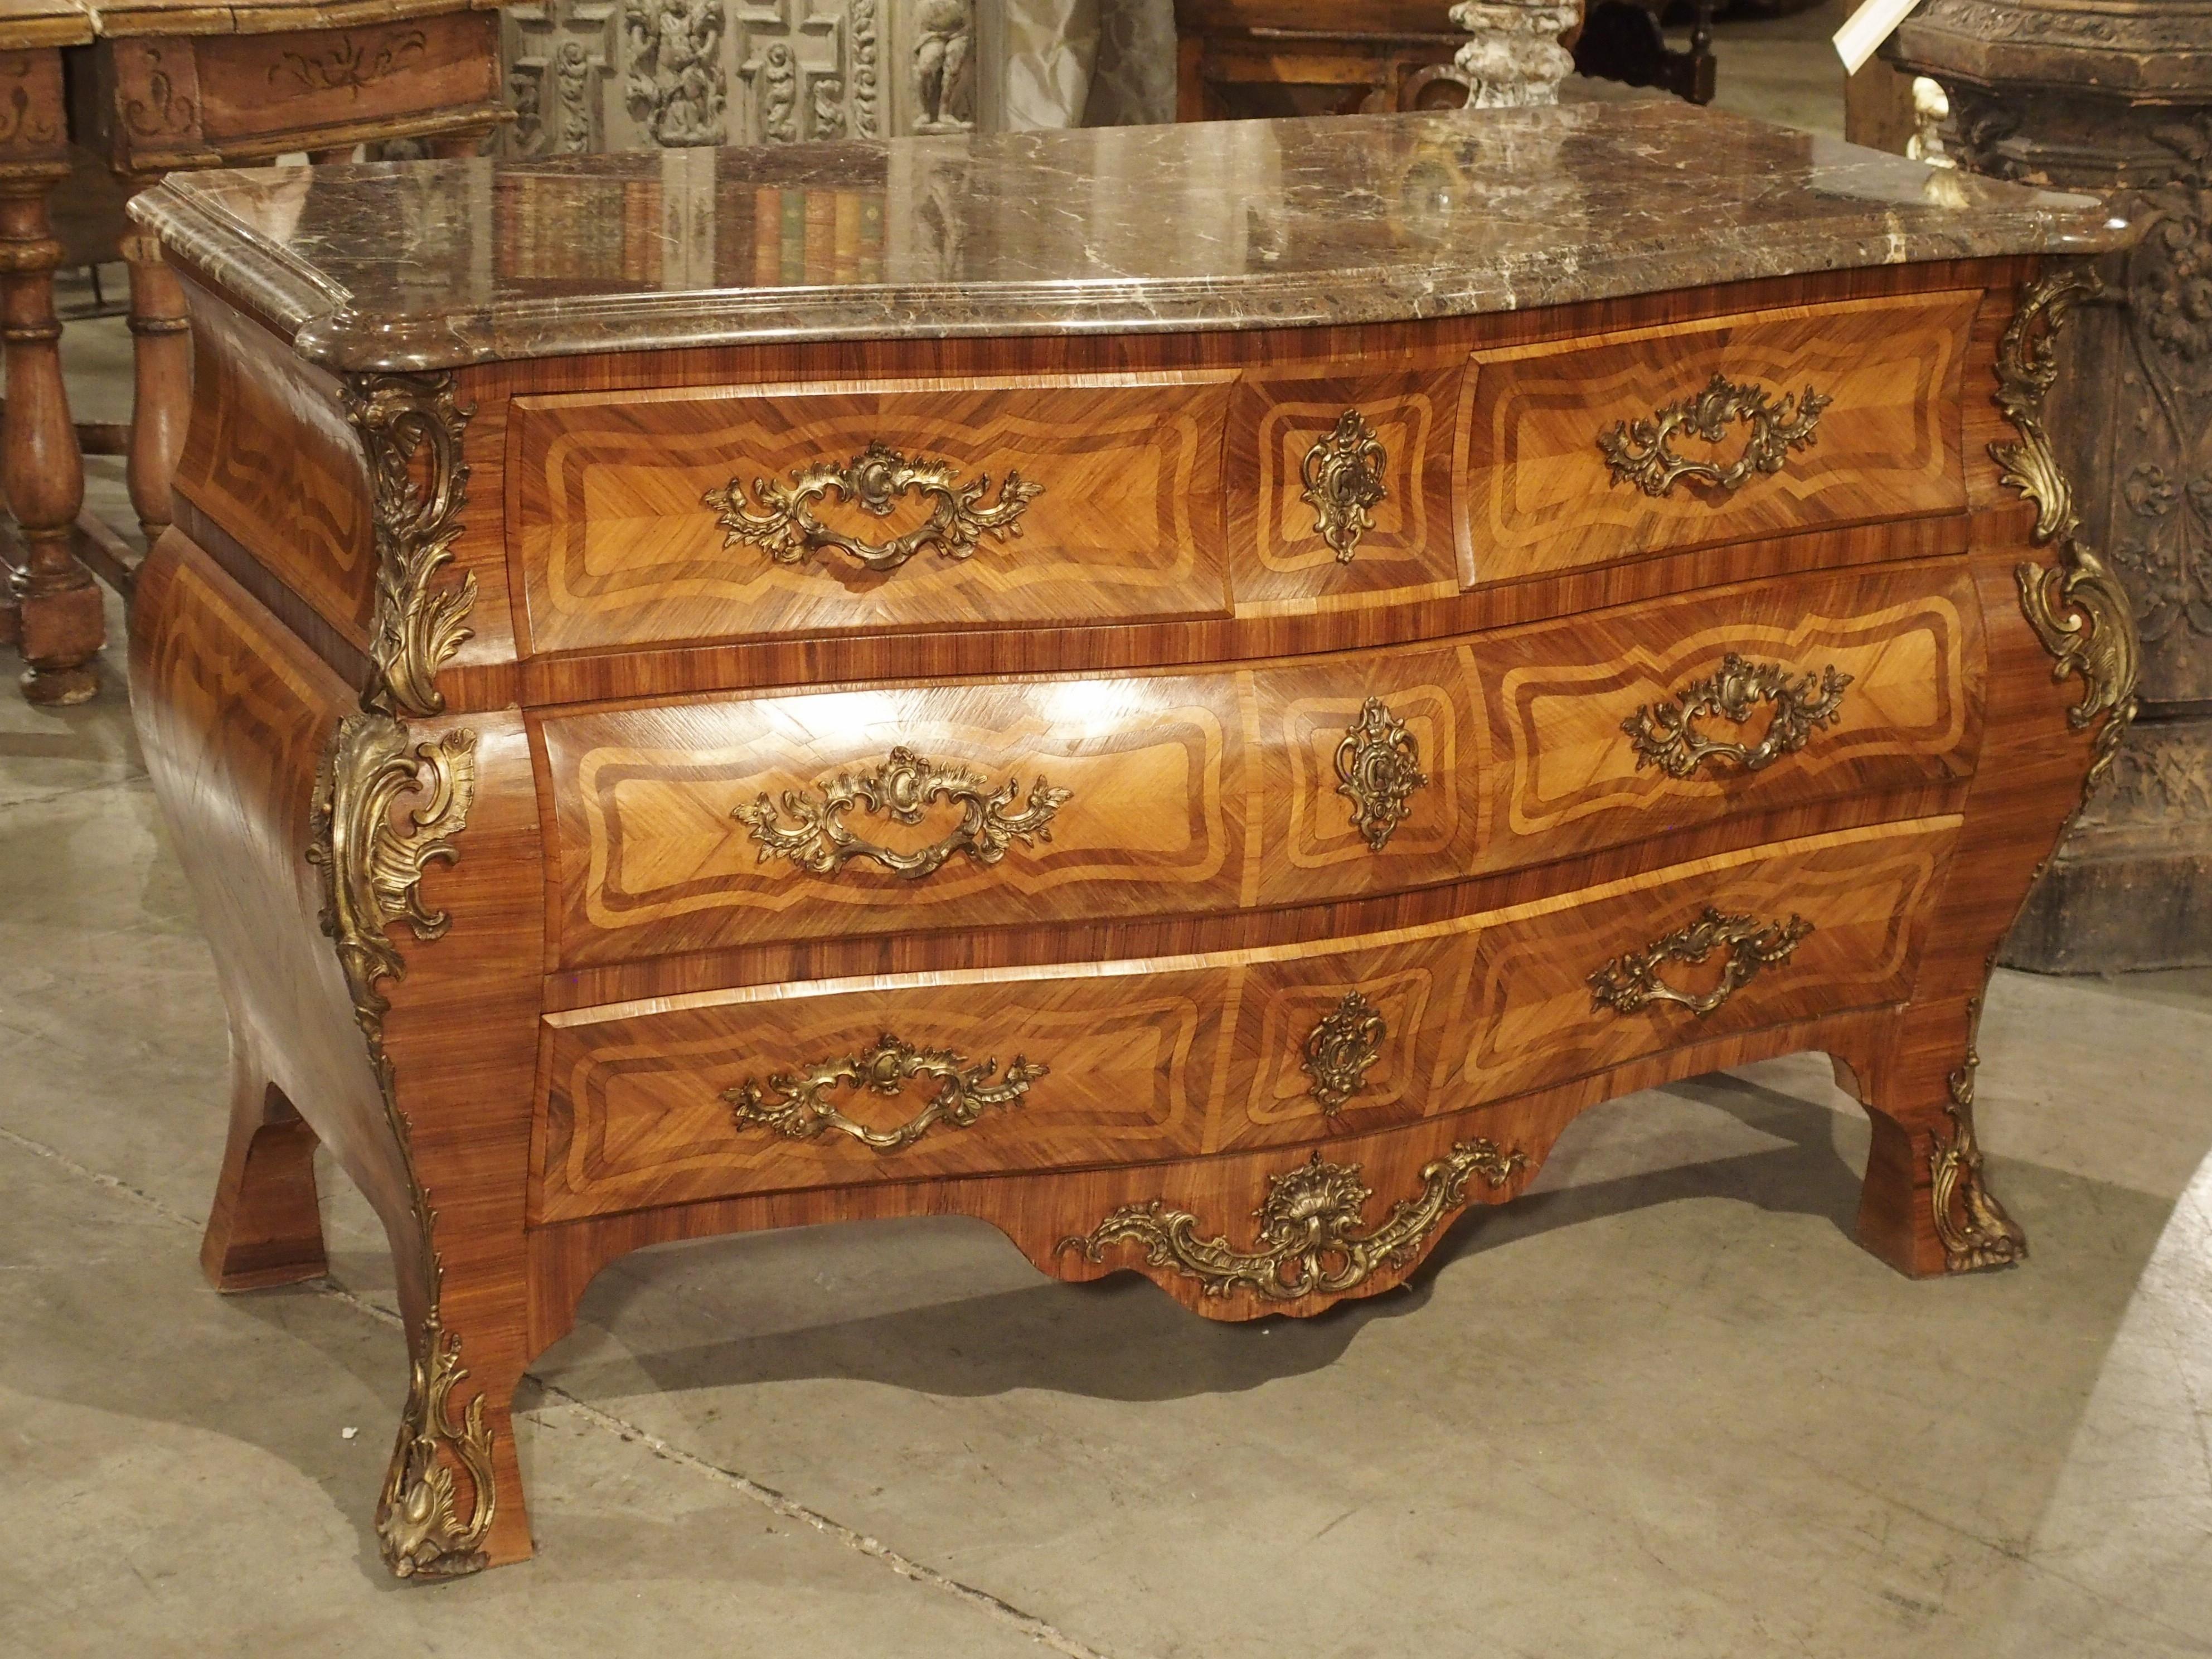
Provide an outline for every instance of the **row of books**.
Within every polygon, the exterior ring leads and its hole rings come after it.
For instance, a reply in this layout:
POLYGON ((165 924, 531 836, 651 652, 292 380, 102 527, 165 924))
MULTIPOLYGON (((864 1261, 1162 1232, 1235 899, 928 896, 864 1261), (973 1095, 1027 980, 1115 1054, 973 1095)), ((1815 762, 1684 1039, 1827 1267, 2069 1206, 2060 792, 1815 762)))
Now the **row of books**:
POLYGON ((501 286, 525 293, 539 285, 564 293, 588 288, 790 286, 873 283, 883 278, 884 191, 720 183, 705 194, 671 190, 660 178, 610 179, 520 173, 501 175, 495 185, 494 225, 501 286))

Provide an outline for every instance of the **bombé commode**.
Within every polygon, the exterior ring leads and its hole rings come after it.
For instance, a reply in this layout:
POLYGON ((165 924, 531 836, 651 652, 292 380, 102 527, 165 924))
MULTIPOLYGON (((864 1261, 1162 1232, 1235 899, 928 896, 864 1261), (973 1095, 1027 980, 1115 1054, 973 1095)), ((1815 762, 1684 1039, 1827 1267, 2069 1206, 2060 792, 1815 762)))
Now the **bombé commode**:
POLYGON ((312 1152, 324 1145, 379 1209, 398 1261, 413 1378, 375 1525, 395 1572, 445 1577, 530 1553, 510 1396, 602 1265, 651 1242, 840 1218, 960 1212, 992 1220, 1045 1273, 1075 1279, 1132 1268, 1210 1317, 1307 1313, 1401 1282, 1468 1206, 1515 1197, 1578 1110, 1638 1087, 1797 1049, 1826 1050, 1874 1123, 1858 1227, 1867 1248, 1912 1275, 2005 1265, 2027 1246, 1985 1181, 1972 1125, 1975 1012, 1992 951, 2133 707, 2135 625, 2073 516, 2045 425, 2054 335, 2125 230, 2090 201, 1989 183, 1668 103, 829 146, 192 175, 140 198, 191 290, 198 367, 173 528, 144 568, 133 619, 133 690, 144 748, 213 945, 235 1036, 233 1127, 203 1259, 225 1289, 321 1272, 312 1152))

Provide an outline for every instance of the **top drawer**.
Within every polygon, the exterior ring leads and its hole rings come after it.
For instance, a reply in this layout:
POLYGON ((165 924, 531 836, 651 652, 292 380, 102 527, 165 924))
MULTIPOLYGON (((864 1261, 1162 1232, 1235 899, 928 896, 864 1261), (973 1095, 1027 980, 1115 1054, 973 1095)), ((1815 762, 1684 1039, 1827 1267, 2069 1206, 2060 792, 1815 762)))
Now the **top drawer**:
POLYGON ((1980 292, 1964 291, 1758 313, 1474 355, 1465 383, 1462 575, 1470 585, 1784 532, 1963 509, 1966 502, 1960 448, 1961 368, 1980 292))
POLYGON ((519 398, 511 420, 509 517, 521 559, 532 648, 552 653, 747 635, 895 632, 911 629, 1075 624, 1225 614, 1220 453, 1233 372, 1048 380, 904 381, 519 398))

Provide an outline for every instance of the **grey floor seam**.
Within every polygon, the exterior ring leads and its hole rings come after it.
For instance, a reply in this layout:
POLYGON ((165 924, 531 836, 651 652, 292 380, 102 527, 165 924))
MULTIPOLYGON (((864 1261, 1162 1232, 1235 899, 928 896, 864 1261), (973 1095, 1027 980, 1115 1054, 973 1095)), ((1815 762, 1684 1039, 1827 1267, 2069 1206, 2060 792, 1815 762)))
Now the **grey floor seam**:
MULTIPOLYGON (((533 1373, 525 1373, 546 1395, 559 1400, 595 1427, 736 1492, 789 1522, 805 1526, 835 1543, 874 1560, 910 1582, 951 1595, 980 1613, 1010 1626, 1066 1659, 1112 1659, 1109 1656, 991 1594, 932 1569, 870 1536, 732 1469, 696 1455, 533 1373)), ((58 1166, 71 1175, 136 1201, 167 1221, 191 1230, 203 1224, 142 1189, 80 1163, 54 1147, 0 1125, 0 1141, 58 1166)), ((402 1323, 399 1313, 325 1277, 307 1286, 395 1329, 402 1323)))

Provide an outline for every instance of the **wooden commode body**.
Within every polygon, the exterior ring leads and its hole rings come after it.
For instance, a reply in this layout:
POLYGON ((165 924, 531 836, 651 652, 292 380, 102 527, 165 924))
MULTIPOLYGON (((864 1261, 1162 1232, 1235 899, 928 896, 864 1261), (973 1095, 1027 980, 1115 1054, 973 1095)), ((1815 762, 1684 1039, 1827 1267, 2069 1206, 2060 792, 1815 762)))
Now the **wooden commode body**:
POLYGON ((204 1260, 226 1289, 320 1272, 312 1151, 326 1146, 383 1215, 398 1266, 414 1377, 377 1528, 396 1571, 440 1577, 528 1554, 510 1395, 602 1265, 652 1242, 841 1218, 957 1212, 992 1220, 1045 1273, 1077 1279, 1133 1267, 1210 1317, 1307 1313, 1401 1282, 1466 1206, 1513 1198, 1579 1109, 1644 1085, 1797 1049, 1826 1050, 1874 1121, 1859 1236, 1911 1275, 2007 1264, 2026 1247, 1985 1184, 1972 1127, 1974 1014, 1991 953, 2133 704, 2134 622, 2072 517, 2041 426, 2052 333, 2124 231, 2090 201, 1984 183, 1670 104, 181 177, 140 203, 191 292, 196 398, 170 531, 140 577, 132 670, 143 742, 216 953, 235 1038, 234 1127, 204 1260))

